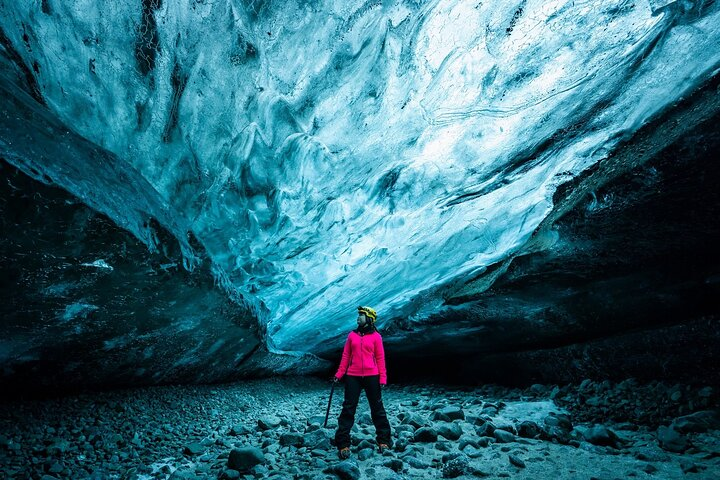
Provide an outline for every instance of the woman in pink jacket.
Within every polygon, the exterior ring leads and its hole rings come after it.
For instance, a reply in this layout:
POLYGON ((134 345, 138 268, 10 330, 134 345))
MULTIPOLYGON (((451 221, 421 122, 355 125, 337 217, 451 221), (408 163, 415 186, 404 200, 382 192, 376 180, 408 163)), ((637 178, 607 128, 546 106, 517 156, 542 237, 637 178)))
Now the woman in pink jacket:
POLYGON ((371 415, 376 431, 376 440, 381 452, 391 446, 391 428, 382 402, 381 391, 387 381, 384 352, 382 338, 375 327, 376 311, 369 307, 358 307, 358 328, 350 332, 345 344, 340 365, 334 378, 336 382, 345 376, 345 393, 342 411, 338 420, 338 427, 335 437, 335 443, 339 451, 340 458, 345 459, 350 456, 350 431, 353 425, 356 409, 361 391, 364 389, 370 405, 371 415))

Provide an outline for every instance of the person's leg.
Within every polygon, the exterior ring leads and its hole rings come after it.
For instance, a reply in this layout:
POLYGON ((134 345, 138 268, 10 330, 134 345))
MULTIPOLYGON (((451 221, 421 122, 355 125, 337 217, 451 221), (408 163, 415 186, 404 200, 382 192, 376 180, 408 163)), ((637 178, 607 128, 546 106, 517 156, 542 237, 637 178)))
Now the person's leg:
POLYGON ((335 444, 338 449, 350 446, 350 431, 353 425, 356 410, 361 390, 361 385, 358 377, 345 375, 345 387, 344 400, 341 413, 338 419, 338 427, 335 436, 335 444))
POLYGON ((366 393, 370 406, 372 420, 376 430, 376 439, 378 444, 385 444, 392 447, 391 438, 391 428, 382 400, 379 376, 374 376, 366 377, 367 382, 365 388, 366 393))

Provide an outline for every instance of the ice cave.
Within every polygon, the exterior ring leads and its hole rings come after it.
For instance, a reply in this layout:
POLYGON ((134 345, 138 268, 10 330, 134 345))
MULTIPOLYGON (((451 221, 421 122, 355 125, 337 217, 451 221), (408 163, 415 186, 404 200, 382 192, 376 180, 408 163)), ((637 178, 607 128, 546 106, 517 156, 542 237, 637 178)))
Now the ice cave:
POLYGON ((0 157, 2 228, 0 240, 0 477, 11 479, 252 479, 328 480, 457 478, 566 479, 718 479, 720 466, 720 3, 713 0, 473 0, 0 0, 0 157))

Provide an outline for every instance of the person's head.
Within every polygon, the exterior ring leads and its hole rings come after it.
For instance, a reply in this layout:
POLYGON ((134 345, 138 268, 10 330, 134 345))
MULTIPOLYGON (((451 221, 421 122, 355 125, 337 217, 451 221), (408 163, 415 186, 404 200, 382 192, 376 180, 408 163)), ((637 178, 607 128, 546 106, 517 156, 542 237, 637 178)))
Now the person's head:
POLYGON ((357 322, 359 327, 361 327, 375 323, 377 315, 374 309, 367 307, 360 306, 358 309, 358 317, 357 322))

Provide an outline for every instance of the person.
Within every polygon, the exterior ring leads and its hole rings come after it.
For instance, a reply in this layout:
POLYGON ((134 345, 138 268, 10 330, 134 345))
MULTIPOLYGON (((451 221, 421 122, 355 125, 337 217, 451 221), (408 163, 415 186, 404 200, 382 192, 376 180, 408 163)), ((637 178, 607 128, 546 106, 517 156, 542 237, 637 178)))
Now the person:
POLYGON ((344 400, 341 413, 338 419, 338 426, 335 436, 335 444, 342 460, 350 457, 350 431, 353 425, 356 409, 361 391, 364 390, 370 406, 372 420, 376 430, 376 440, 381 453, 391 447, 391 429, 382 400, 381 392, 387 383, 387 376, 382 338, 375 326, 377 314, 373 308, 360 306, 358 310, 357 329, 350 332, 345 343, 339 368, 333 379, 336 383, 345 376, 345 387, 344 400))

